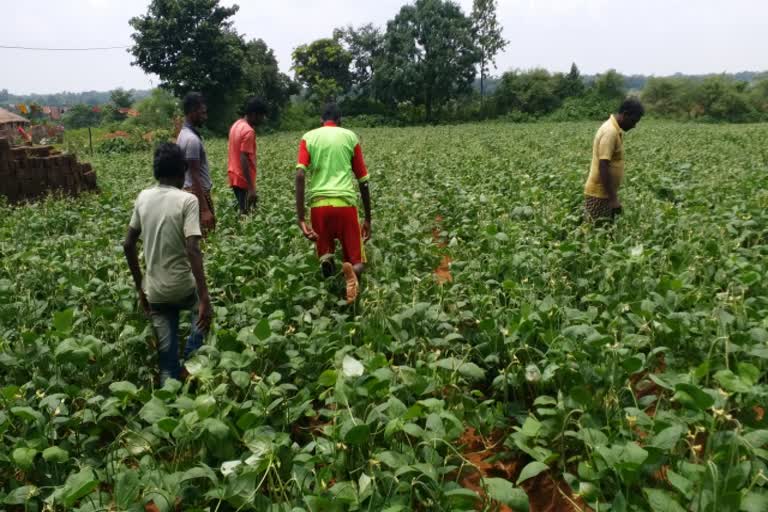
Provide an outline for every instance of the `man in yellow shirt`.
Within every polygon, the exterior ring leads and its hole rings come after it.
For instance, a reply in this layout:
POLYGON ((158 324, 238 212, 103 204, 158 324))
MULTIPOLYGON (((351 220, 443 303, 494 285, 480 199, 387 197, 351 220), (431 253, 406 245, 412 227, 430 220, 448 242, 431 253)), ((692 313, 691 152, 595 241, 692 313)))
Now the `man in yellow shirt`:
POLYGON ((613 219, 621 210, 622 206, 618 199, 618 190, 623 180, 624 174, 624 150, 623 145, 624 133, 634 128, 638 123, 644 114, 644 107, 637 99, 629 98, 622 103, 617 113, 612 115, 599 129, 594 139, 590 173, 585 186, 585 207, 586 215, 589 220, 613 219))

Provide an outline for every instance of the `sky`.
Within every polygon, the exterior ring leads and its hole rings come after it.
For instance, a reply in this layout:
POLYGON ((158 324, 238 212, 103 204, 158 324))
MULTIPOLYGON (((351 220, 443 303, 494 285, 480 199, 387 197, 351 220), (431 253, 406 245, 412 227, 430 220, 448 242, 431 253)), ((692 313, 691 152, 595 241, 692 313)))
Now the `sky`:
MULTIPOLYGON (((687 74, 768 70, 768 38, 764 32, 768 15, 768 0, 498 0, 498 17, 510 46, 497 59, 497 74, 512 69, 546 68, 552 71, 566 71, 574 61, 584 73, 595 74, 612 68, 627 74, 669 75, 679 71, 687 74)), ((2 19, 0 46, 59 47, 129 46, 132 42, 129 18, 146 13, 149 0, 38 0, 31 2, 0 0, 2 19)), ((262 38, 274 49, 282 70, 290 74, 290 55, 294 47, 331 34, 335 27, 371 23, 384 27, 407 0, 221 0, 223 5, 241 5, 234 19, 235 29, 247 38, 262 38)), ((79 52, 40 52, 0 49, 0 88, 16 94, 113 89, 118 87, 144 89, 158 85, 158 77, 149 76, 133 65, 126 50, 79 52)), ((467 14, 471 11, 472 0, 457 0, 467 14)))

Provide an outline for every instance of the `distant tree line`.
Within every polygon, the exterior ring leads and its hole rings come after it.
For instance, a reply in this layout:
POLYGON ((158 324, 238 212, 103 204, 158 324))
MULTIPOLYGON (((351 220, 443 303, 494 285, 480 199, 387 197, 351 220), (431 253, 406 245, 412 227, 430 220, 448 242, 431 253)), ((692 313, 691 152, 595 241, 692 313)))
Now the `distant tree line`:
MULTIPOLYGON (((67 126, 124 123, 128 126, 150 126, 154 123, 170 124, 170 116, 179 115, 176 99, 193 90, 202 92, 209 102, 209 125, 214 131, 225 132, 247 97, 258 94, 272 106, 272 128, 302 129, 315 125, 319 106, 328 101, 340 102, 348 122, 363 125, 407 125, 428 122, 457 122, 501 118, 514 121, 600 119, 628 94, 641 96, 652 116, 680 119, 739 122, 768 120, 768 74, 746 72, 730 75, 673 76, 661 78, 638 75, 623 76, 613 70, 597 75, 583 76, 575 63, 567 72, 551 72, 543 69, 511 70, 493 78, 496 56, 508 46, 496 15, 497 0, 474 0, 471 13, 466 13, 452 0, 418 0, 403 6, 383 28, 370 24, 335 28, 324 38, 298 46, 292 54, 293 78, 281 72, 272 49, 261 39, 247 40, 233 29, 232 20, 239 6, 223 7, 218 0, 152 0, 145 14, 130 19, 134 43, 130 49, 135 65, 161 78, 161 88, 149 94, 142 91, 89 92, 24 98, 42 104, 78 104, 65 116, 67 126), (132 104, 140 116, 127 118, 120 108, 132 104), (94 112, 93 105, 105 106, 94 112)), ((13 102, 14 96, 0 90, 0 104, 13 102)))
MULTIPOLYGON (((45 106, 65 107, 81 104, 94 106, 106 104, 110 101, 111 91, 64 92, 49 94, 32 94, 20 95, 9 93, 8 89, 0 89, 0 106, 12 104, 34 104, 45 106)), ((150 94, 152 90, 139 90, 131 89, 127 91, 134 99, 142 99, 150 94)))

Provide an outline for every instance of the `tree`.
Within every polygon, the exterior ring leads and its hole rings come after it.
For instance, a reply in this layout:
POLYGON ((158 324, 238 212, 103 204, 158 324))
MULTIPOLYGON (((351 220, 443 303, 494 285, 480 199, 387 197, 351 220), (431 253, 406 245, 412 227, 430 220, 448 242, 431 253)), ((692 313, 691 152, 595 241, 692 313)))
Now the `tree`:
POLYGON ((619 101, 625 96, 626 91, 623 77, 616 71, 612 69, 598 76, 594 82, 593 89, 599 98, 612 101, 619 101))
POLYGON ((667 116, 679 116, 686 117, 690 112, 692 107, 694 90, 694 84, 689 80, 681 78, 650 77, 647 81, 642 93, 642 99, 648 111, 658 115, 667 116))
POLYGON ((585 86, 581 74, 576 64, 572 63, 571 67, 568 73, 564 75, 560 74, 556 75, 558 79, 557 90, 557 95, 562 99, 580 96, 585 92, 585 86))
POLYGON ((475 66, 479 61, 479 52, 474 40, 471 20, 464 14, 458 5, 449 0, 417 0, 415 4, 403 6, 397 16, 387 24, 384 51, 377 73, 377 93, 386 102, 409 101, 425 107, 427 120, 432 120, 434 107, 469 91, 476 74, 475 66))
POLYGON ((97 126, 101 123, 102 116, 98 108, 81 103, 76 105, 72 108, 64 115, 63 120, 64 125, 69 128, 81 128, 97 126))
POLYGON ((132 64, 140 66, 145 72, 159 75, 163 86, 179 97, 193 90, 203 93, 209 103, 210 125, 216 129, 226 129, 231 121, 235 108, 233 101, 238 95, 232 94, 242 86, 243 66, 245 47, 243 39, 232 28, 231 18, 238 10, 237 6, 221 7, 218 0, 152 0, 145 15, 132 18, 129 23, 135 31, 132 35, 135 43, 129 51, 135 59, 132 64))
POLYGON ((110 92, 110 100, 111 104, 118 108, 130 108, 134 101, 132 93, 121 88, 119 88, 110 92))
POLYGON ((150 128, 164 128, 170 130, 174 128, 174 120, 181 116, 179 101, 169 91, 158 88, 153 90, 150 96, 139 101, 136 105, 136 109, 139 113, 138 117, 132 118, 126 122, 130 124, 150 128))
POLYGON ((272 49, 262 40, 250 40, 246 45, 246 50, 244 68, 244 83, 247 96, 256 95, 261 97, 269 104, 271 111, 270 119, 278 120, 280 112, 289 102, 291 95, 298 94, 299 90, 298 85, 286 75, 280 71, 277 60, 272 49))
POLYGON ((560 106, 561 100, 556 91, 558 80, 545 69, 534 69, 526 72, 515 71, 506 73, 502 76, 501 83, 495 93, 497 108, 502 112, 517 111, 534 115, 550 113, 560 106))
POLYGON ((295 49, 292 55, 293 59, 293 68, 296 74, 296 78, 309 89, 310 99, 317 102, 323 102, 335 100, 337 96, 347 92, 351 86, 352 80, 350 69, 352 55, 335 40, 327 38, 317 40, 307 45, 302 45, 295 49))
POLYGON ((501 51, 508 45, 508 41, 502 37, 502 26, 498 23, 496 15, 496 0, 474 0, 473 5, 472 18, 475 40, 480 53, 480 87, 481 101, 485 94, 485 78, 489 70, 490 65, 496 66, 495 57, 501 51))
POLYGON ((335 40, 343 44, 351 56, 351 77, 352 85, 361 96, 374 96, 373 81, 376 69, 376 63, 383 53, 384 35, 380 29, 369 23, 356 29, 352 26, 335 29, 333 36, 335 40))

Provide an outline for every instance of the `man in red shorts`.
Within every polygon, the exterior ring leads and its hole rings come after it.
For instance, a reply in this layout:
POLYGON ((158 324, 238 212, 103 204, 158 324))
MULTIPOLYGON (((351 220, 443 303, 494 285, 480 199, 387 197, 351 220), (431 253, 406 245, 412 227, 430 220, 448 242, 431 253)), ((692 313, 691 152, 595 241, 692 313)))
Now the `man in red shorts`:
POLYGON ((335 264, 333 258, 336 239, 341 242, 343 253, 343 264, 342 268, 346 283, 346 298, 348 303, 352 303, 357 299, 360 278, 366 261, 363 243, 371 237, 371 208, 367 169, 356 133, 341 127, 341 113, 336 104, 330 104, 325 107, 322 117, 323 126, 305 134, 300 142, 296 178, 296 208, 299 227, 306 238, 315 242, 323 273, 326 278, 335 275, 335 264), (307 226, 305 218, 305 174, 308 170, 310 174, 309 191, 309 202, 311 209, 311 227, 307 226), (363 205, 365 220, 361 231, 358 215, 355 181, 357 181, 363 205))

